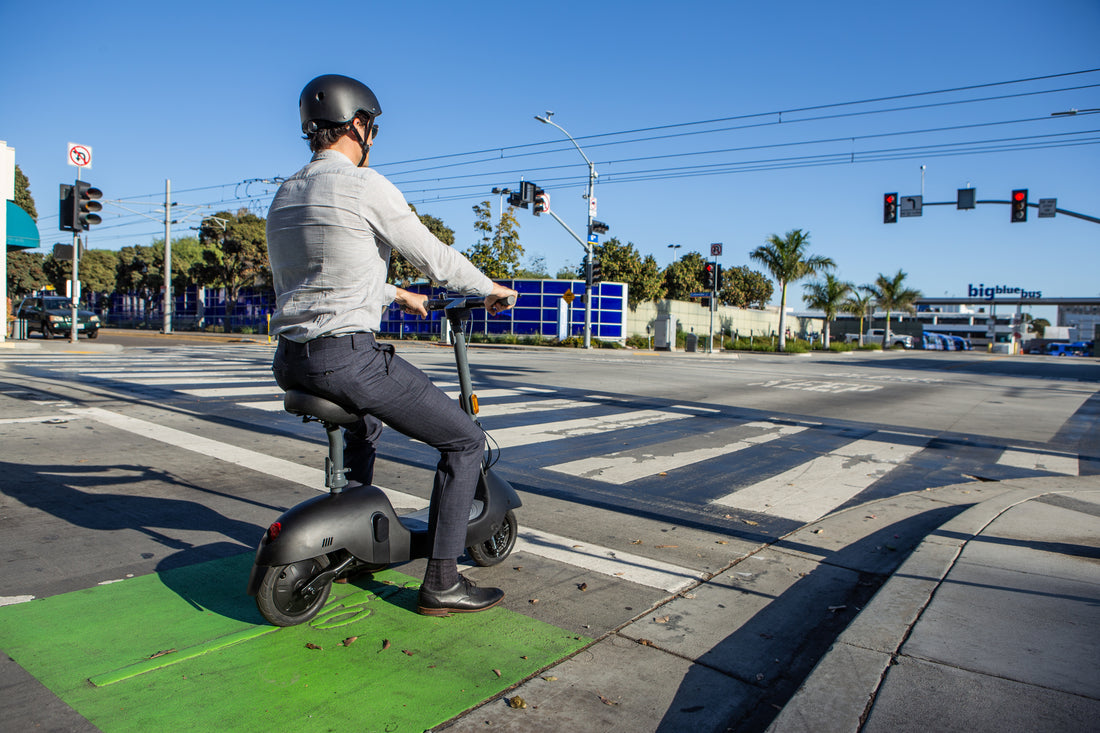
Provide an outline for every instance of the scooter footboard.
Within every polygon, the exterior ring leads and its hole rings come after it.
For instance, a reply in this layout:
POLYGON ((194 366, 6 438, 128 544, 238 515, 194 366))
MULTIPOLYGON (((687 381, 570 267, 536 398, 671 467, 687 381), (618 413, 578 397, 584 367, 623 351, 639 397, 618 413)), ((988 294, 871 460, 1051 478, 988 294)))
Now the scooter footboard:
POLYGON ((249 595, 256 595, 265 568, 288 564, 345 550, 366 563, 383 564, 406 559, 410 556, 410 538, 382 491, 372 486, 355 486, 337 494, 321 495, 293 507, 278 518, 269 528, 258 547, 248 587, 249 595))

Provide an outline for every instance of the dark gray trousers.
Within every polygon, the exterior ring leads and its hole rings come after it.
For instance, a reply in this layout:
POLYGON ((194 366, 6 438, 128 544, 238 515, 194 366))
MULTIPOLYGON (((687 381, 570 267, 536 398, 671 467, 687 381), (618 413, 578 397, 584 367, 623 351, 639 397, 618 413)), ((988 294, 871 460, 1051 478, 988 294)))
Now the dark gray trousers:
POLYGON ((371 484, 377 443, 383 423, 440 451, 430 505, 429 525, 433 559, 452 559, 463 555, 469 513, 480 474, 485 438, 483 430, 451 399, 431 382, 425 374, 395 354, 392 345, 378 343, 371 333, 358 333, 339 337, 324 337, 301 344, 280 337, 273 364, 274 377, 282 389, 301 389, 332 400, 363 415, 359 425, 345 431, 345 459, 349 481, 371 484))

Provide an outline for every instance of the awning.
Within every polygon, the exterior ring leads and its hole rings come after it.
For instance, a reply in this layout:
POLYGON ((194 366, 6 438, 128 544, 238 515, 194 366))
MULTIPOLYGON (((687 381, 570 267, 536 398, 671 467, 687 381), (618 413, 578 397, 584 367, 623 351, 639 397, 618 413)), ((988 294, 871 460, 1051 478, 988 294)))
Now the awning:
POLYGON ((12 201, 7 200, 7 235, 6 239, 7 251, 17 251, 30 248, 36 248, 40 246, 40 239, 38 230, 34 219, 26 212, 12 201))

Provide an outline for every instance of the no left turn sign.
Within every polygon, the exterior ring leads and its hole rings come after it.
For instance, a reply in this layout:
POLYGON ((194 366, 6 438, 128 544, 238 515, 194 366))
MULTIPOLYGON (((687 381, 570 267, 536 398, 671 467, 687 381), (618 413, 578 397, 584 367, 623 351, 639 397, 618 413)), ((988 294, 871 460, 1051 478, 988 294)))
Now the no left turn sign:
POLYGON ((67 156, 69 164, 79 168, 90 168, 92 163, 92 147, 81 145, 73 143, 69 143, 67 156))

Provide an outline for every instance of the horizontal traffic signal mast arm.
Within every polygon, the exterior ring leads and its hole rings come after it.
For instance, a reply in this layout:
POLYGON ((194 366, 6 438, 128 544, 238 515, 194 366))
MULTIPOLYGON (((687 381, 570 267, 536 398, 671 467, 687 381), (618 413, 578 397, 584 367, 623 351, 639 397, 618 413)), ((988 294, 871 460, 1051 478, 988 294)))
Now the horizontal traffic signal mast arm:
MULTIPOLYGON (((1091 222, 1100 224, 1100 218, 1060 208, 1054 208, 1057 213, 1091 222)), ((994 204, 1011 205, 1013 201, 1007 200, 976 200, 974 204, 994 204)), ((957 201, 935 202, 928 202, 926 201, 922 203, 922 207, 937 206, 943 205, 948 206, 957 206, 957 201)), ((1028 207, 1038 209, 1040 204, 1028 201, 1028 207)))

